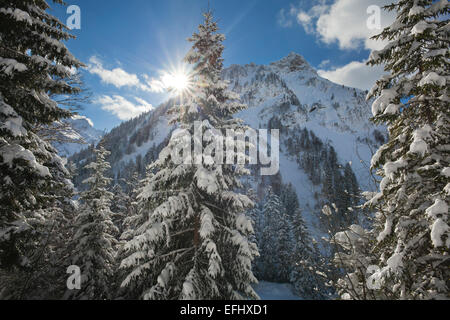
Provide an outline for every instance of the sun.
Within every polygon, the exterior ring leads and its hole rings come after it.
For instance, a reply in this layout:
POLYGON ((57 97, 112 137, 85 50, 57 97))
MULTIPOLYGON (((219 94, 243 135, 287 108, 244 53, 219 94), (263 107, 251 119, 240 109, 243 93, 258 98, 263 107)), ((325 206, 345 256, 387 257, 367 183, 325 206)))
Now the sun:
POLYGON ((180 69, 169 73, 166 73, 162 78, 162 83, 163 81, 165 87, 178 93, 181 93, 189 89, 190 85, 190 77, 188 73, 184 70, 180 69))

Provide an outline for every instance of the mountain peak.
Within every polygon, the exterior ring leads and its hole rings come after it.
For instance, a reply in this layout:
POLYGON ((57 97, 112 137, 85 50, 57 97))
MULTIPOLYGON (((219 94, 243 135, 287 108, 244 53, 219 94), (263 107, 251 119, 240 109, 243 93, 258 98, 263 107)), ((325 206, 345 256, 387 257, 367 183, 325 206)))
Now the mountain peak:
POLYGON ((64 157, 68 157, 78 152, 92 144, 96 144, 100 141, 104 134, 103 132, 94 128, 93 123, 89 118, 81 115, 75 115, 62 121, 64 125, 63 129, 60 133, 63 141, 56 141, 52 142, 53 146, 57 149, 60 155, 64 157))
POLYGON ((94 125, 91 119, 86 117, 87 116, 77 115, 73 115, 70 121, 72 122, 83 123, 87 123, 90 127, 94 127, 94 125))
POLYGON ((272 66, 276 66, 282 69, 287 70, 290 72, 298 71, 308 69, 312 69, 312 68, 304 58, 304 57, 299 54, 295 52, 291 52, 285 57, 278 61, 271 63, 272 66))
POLYGON ((298 57, 302 58, 303 59, 304 59, 303 56, 293 51, 289 53, 287 57, 284 58, 294 59, 298 57))

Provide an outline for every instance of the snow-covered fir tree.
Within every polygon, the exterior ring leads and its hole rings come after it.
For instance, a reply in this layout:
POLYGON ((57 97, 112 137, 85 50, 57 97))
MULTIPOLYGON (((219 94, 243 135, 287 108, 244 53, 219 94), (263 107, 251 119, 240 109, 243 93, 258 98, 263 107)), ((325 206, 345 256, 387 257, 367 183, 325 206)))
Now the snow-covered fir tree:
MULTIPOLYGON (((25 292, 36 292, 27 289, 31 282, 37 283, 36 276, 41 264, 46 264, 51 253, 49 235, 57 233, 55 229, 64 219, 62 209, 64 203, 68 203, 72 194, 68 174, 61 159, 51 145, 40 138, 36 133, 39 126, 52 124, 54 121, 71 116, 71 112, 58 107, 57 103, 48 97, 53 94, 74 94, 80 90, 68 84, 72 68, 78 68, 82 65, 68 50, 62 42, 72 38, 64 25, 46 11, 49 7, 45 1, 17 1, 0 1, 0 196, 0 280, 3 294, 8 297, 25 298, 25 292)), ((53 2, 61 4, 62 0, 53 2)))
MULTIPOLYGON (((68 260, 67 239, 71 239, 73 235, 73 230, 72 225, 75 214, 78 208, 77 202, 71 199, 75 194, 71 183, 67 181, 67 184, 61 184, 61 189, 55 191, 55 195, 59 195, 59 199, 45 209, 47 219, 43 220, 42 231, 40 235, 40 248, 36 252, 39 254, 34 263, 36 271, 31 273, 27 272, 26 281, 22 289, 21 298, 56 299, 60 299, 66 289, 66 285, 68 260)), ((71 177, 73 173, 69 171, 71 177)))
POLYGON ((258 244, 261 233, 261 227, 263 211, 259 203, 258 204, 258 199, 256 193, 254 189, 249 189, 248 194, 249 199, 254 202, 255 205, 250 209, 246 213, 248 217, 251 221, 253 226, 254 233, 255 234, 251 235, 250 240, 254 243, 258 244))
POLYGON ((296 292, 299 296, 305 299, 324 299, 326 296, 327 290, 325 286, 325 279, 324 275, 321 275, 321 268, 320 253, 314 243, 303 218, 301 210, 297 208, 293 216, 292 223, 292 229, 294 245, 293 244, 292 256, 290 260, 292 264, 292 269, 290 277, 290 280, 293 285, 296 292))
POLYGON ((75 234, 72 241, 71 263, 81 268, 81 289, 68 290, 65 298, 74 299, 108 299, 113 297, 113 288, 112 279, 116 268, 115 257, 115 251, 116 241, 113 235, 119 232, 111 220, 112 213, 110 209, 113 194, 107 190, 108 186, 111 182, 110 178, 105 177, 105 172, 110 169, 110 165, 105 159, 109 153, 101 145, 94 149, 96 157, 96 161, 86 165, 86 169, 91 170, 92 174, 85 182, 89 186, 88 190, 81 193, 81 205, 79 209, 79 213, 76 217, 74 223, 75 234))
POLYGON ((322 191, 324 198, 323 205, 336 206, 337 210, 333 211, 333 216, 326 217, 326 221, 323 220, 324 216, 320 215, 321 223, 322 226, 326 226, 326 233, 330 228, 335 233, 353 224, 358 222, 357 211, 347 210, 356 206, 359 200, 358 198, 359 188, 356 178, 349 164, 347 163, 342 173, 341 170, 341 166, 337 159, 337 154, 333 147, 330 147, 326 155, 326 162, 324 168, 324 178, 322 191))
MULTIPOLYGON (((382 178, 379 192, 370 199, 368 205, 377 211, 373 232, 368 232, 354 225, 347 233, 340 233, 341 242, 347 243, 347 253, 360 260, 362 265, 369 264, 377 266, 372 278, 375 284, 365 297, 391 299, 449 299, 450 273, 449 261, 450 234, 448 205, 450 200, 450 171, 449 167, 450 115, 448 88, 450 63, 448 15, 450 11, 448 0, 402 0, 385 7, 398 13, 395 22, 374 39, 390 41, 384 49, 371 53, 370 65, 384 64, 389 74, 380 79, 367 97, 376 97, 372 107, 374 122, 388 125, 389 141, 379 149, 372 160, 372 166, 382 178), (371 245, 370 256, 353 249, 364 246, 360 244, 371 245)), ((366 289, 364 272, 358 272, 361 266, 355 264, 349 276, 342 279, 345 288, 340 293, 347 298, 359 298, 366 289)))
MULTIPOLYGON (((255 261, 255 273, 258 279, 263 280, 274 281, 276 277, 274 267, 276 262, 277 254, 276 250, 273 245, 275 244, 271 241, 272 237, 272 233, 268 225, 268 221, 270 221, 270 217, 267 217, 265 213, 269 213, 268 207, 273 207, 268 202, 270 198, 266 196, 263 205, 262 210, 261 229, 260 238, 258 243, 259 253, 259 257, 255 261)), ((268 194, 269 195, 273 193, 271 189, 269 189, 268 194)), ((275 210, 271 208, 272 213, 275 210)))
POLYGON ((125 231, 125 220, 130 214, 132 204, 132 200, 129 195, 124 192, 120 184, 115 184, 112 189, 113 197, 111 204, 111 209, 112 213, 111 219, 115 226, 118 230, 116 237, 120 238, 121 234, 125 231))
MULTIPOLYGON (((194 66, 189 93, 185 97, 187 102, 170 110, 175 122, 179 122, 179 129, 173 135, 168 145, 149 169, 155 172, 139 196, 141 210, 146 219, 135 231, 134 238, 124 246, 130 255, 122 261, 121 267, 131 270, 121 285, 136 287, 136 282, 142 289, 138 297, 146 299, 227 299, 258 298, 251 285, 257 281, 251 270, 253 258, 258 254, 256 245, 248 240, 253 231, 252 223, 244 213, 254 204, 247 196, 235 192, 241 185, 239 178, 249 172, 241 166, 216 164, 211 157, 197 155, 190 157, 184 152, 191 151, 191 137, 198 139, 194 134, 194 121, 201 121, 205 141, 199 141, 204 148, 214 141, 221 143, 211 154, 219 154, 225 145, 223 136, 227 129, 244 129, 241 120, 232 119, 232 114, 247 107, 237 101, 239 96, 227 90, 228 84, 221 79, 223 43, 225 36, 219 33, 211 12, 204 13, 205 20, 189 40, 194 44, 184 60, 194 66), (175 159, 180 158, 180 147, 185 147, 183 153, 185 164, 181 164, 175 159)), ((235 157, 247 157, 242 153, 236 152, 235 157)))
POLYGON ((286 185, 282 185, 281 190, 280 201, 285 209, 286 217, 283 219, 275 218, 273 223, 276 221, 283 222, 281 232, 289 236, 290 245, 286 250, 278 249, 278 253, 287 252, 279 257, 281 261, 285 260, 284 264, 290 268, 285 270, 290 272, 287 280, 285 276, 280 277, 279 281, 288 281, 292 283, 297 294, 305 299, 324 299, 326 292, 323 277, 317 274, 320 273, 320 253, 314 245, 313 241, 303 218, 299 203, 297 194, 292 184, 290 183, 286 185))
POLYGON ((294 186, 290 183, 286 185, 284 184, 282 185, 280 195, 280 199, 283 204, 289 219, 292 219, 296 213, 297 209, 299 209, 299 203, 297 194, 294 187, 294 186))
MULTIPOLYGON (((147 224, 152 208, 151 204, 147 201, 140 201, 137 197, 143 192, 145 187, 150 183, 154 175, 151 165, 147 169, 147 173, 144 179, 140 181, 137 180, 137 173, 132 176, 131 183, 135 186, 131 191, 131 201, 128 214, 123 221, 123 231, 120 237, 119 245, 117 255, 117 260, 120 262, 129 257, 130 253, 127 248, 126 244, 133 240, 134 236, 143 232, 141 228, 147 224)), ((120 286, 118 289, 118 297, 126 299, 140 299, 143 291, 147 289, 148 283, 141 279, 151 278, 151 270, 147 269, 140 269, 140 277, 134 277, 128 282, 126 287, 120 286)), ((128 276, 133 267, 129 267, 125 268, 119 268, 115 277, 119 280, 119 284, 128 276)))
MULTIPOLYGON (((258 197, 254 189, 250 188, 248 192, 248 196, 250 200, 254 202, 254 206, 251 209, 247 210, 246 214, 251 221, 253 226, 254 233, 249 236, 249 240, 257 245, 258 249, 260 247, 261 239, 263 228, 263 207, 262 202, 258 201, 258 197)), ((252 265, 252 269, 254 274, 258 279, 258 259, 255 259, 252 265)))
POLYGON ((291 267, 291 252, 290 225, 286 210, 278 195, 271 189, 269 189, 263 208, 263 215, 264 219, 260 244, 260 257, 257 268, 259 277, 267 281, 280 282, 289 282, 291 267))
POLYGON ((334 269, 329 278, 334 281, 333 286, 336 290, 342 299, 351 300, 387 299, 386 295, 376 294, 372 288, 380 288, 377 276, 370 274, 378 270, 376 263, 376 256, 371 252, 374 242, 373 232, 366 230, 358 225, 352 225, 347 230, 339 232, 330 240, 334 247, 335 256, 334 260, 336 268, 331 268, 334 269))

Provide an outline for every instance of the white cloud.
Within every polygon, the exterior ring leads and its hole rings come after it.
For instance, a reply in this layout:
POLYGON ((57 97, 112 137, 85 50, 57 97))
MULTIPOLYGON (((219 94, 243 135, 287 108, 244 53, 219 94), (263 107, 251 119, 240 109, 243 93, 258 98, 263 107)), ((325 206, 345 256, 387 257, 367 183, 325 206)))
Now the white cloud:
POLYGON ((136 97, 133 99, 138 103, 134 103, 128 100, 121 96, 117 95, 111 96, 105 95, 96 99, 93 103, 99 104, 103 110, 110 111, 115 115, 121 120, 128 120, 135 117, 140 115, 142 113, 152 110, 153 106, 151 104, 140 98, 136 97))
MULTIPOLYGON (((372 14, 366 13, 369 7, 374 5, 374 0, 336 0, 336 2, 324 13, 318 17, 316 25, 316 30, 319 35, 321 40, 326 43, 330 43, 337 42, 341 49, 355 49, 363 45, 365 49, 377 50, 382 49, 385 43, 378 41, 371 40, 370 37, 380 33, 384 27, 386 27, 394 21, 395 13, 382 10, 380 12, 381 29, 372 29, 368 27, 367 23, 372 14)), ((388 4, 392 3, 392 0, 378 0, 377 5, 381 7, 388 4)))
POLYGON ((346 65, 332 70, 318 70, 318 74, 322 77, 336 83, 345 85, 351 87, 358 88, 364 90, 370 90, 377 80, 381 78, 381 76, 385 74, 383 66, 377 66, 373 67, 366 65, 365 61, 362 62, 354 61, 346 65))
MULTIPOLYGON (((133 87, 143 91, 155 93, 161 93, 167 91, 169 85, 167 82, 167 72, 160 72, 160 78, 151 78, 145 74, 142 75, 143 80, 139 78, 136 74, 132 74, 127 72, 121 68, 115 68, 111 70, 105 69, 101 60, 97 56, 92 56, 89 60, 88 71, 92 74, 96 74, 101 78, 102 82, 113 85, 118 88, 127 87, 133 87)), ((122 65, 118 61, 117 64, 122 65)))
POLYGON ((303 27, 307 33, 312 33, 314 29, 312 23, 312 21, 313 17, 309 15, 305 12, 303 11, 299 11, 296 16, 297 20, 298 23, 303 26, 303 27))
POLYGON ((302 23, 306 23, 309 24, 311 20, 313 18, 306 13, 302 11, 297 14, 297 20, 302 23))
POLYGON ((104 68, 102 62, 96 57, 94 56, 89 59, 90 63, 88 66, 88 70, 91 74, 95 74, 99 76, 104 83, 111 84, 118 88, 125 86, 136 87, 140 85, 140 81, 135 74, 131 74, 127 72, 120 68, 116 68, 112 70, 108 70, 104 68))
POLYGON ((151 78, 148 76, 147 75, 143 75, 144 78, 146 83, 145 85, 142 85, 142 90, 147 91, 153 92, 160 93, 164 92, 167 88, 167 86, 163 83, 162 79, 159 79, 151 78))
MULTIPOLYGON (((287 13, 284 8, 279 11, 277 17, 277 23, 283 27, 292 27, 294 22, 296 22, 303 26, 303 27, 307 33, 313 33, 315 29, 314 28, 314 22, 321 14, 325 12, 328 7, 325 3, 325 0, 319 0, 317 4, 312 7, 307 11, 305 11, 292 5, 287 13)), ((307 6, 310 6, 309 2, 307 6)))
MULTIPOLYGON (((298 7, 292 5, 288 15, 284 15, 286 19, 295 17, 295 21, 308 33, 316 35, 318 40, 326 44, 338 43, 340 50, 352 50, 356 49, 379 50, 383 48, 386 43, 369 39, 373 36, 380 33, 382 29, 392 24, 395 18, 395 13, 381 9, 384 5, 391 4, 392 0, 368 0, 317 0, 315 5, 311 7, 311 1, 304 0, 298 7), (380 7, 380 29, 369 28, 368 20, 373 24, 375 11, 368 11, 369 8, 374 9, 374 4, 380 7)), ((335 68, 330 68, 331 62, 325 59, 319 65, 319 75, 336 83, 365 90, 371 88, 384 73, 383 66, 368 67, 365 62, 353 61, 341 67, 335 68)))
POLYGON ((318 66, 318 68, 322 69, 323 68, 324 68, 332 62, 328 59, 327 60, 323 60, 318 66))
POLYGON ((285 9, 282 9, 278 12, 277 17, 277 21, 280 26, 285 28, 290 27, 293 25, 292 19, 288 16, 290 16, 290 14, 285 12, 285 9))
MULTIPOLYGON (((380 10, 380 14, 381 29, 370 29, 367 23, 373 14, 367 12, 368 8, 374 5, 374 0, 333 0, 331 4, 325 0, 318 0, 316 5, 310 7, 310 1, 303 1, 306 4, 298 7, 292 6, 287 14, 283 8, 278 15, 278 23, 283 26, 292 26, 292 22, 293 18, 308 34, 316 34, 319 40, 328 44, 337 43, 341 49, 354 49, 361 47, 371 50, 380 50, 385 44, 384 42, 371 40, 371 37, 381 32, 383 28, 389 25, 394 21, 395 13, 380 10), (302 10, 303 7, 308 9, 302 10)), ((381 7, 392 2, 392 0, 377 0, 375 5, 381 7)))
POLYGON ((315 23, 318 18, 326 12, 329 7, 324 0, 317 4, 312 7, 306 12, 300 9, 291 8, 291 12, 296 12, 296 18, 298 23, 303 27, 306 32, 310 34, 315 32, 315 23))
POLYGON ((89 118, 85 116, 79 115, 74 115, 73 114, 72 119, 77 120, 86 120, 91 127, 94 127, 94 125, 93 121, 89 118))

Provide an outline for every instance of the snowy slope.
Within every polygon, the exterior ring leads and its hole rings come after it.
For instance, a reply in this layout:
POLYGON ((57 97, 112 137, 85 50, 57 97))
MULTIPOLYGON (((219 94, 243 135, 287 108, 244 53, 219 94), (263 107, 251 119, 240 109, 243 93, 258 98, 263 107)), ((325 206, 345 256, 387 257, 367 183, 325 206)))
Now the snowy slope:
POLYGON ((96 144, 100 141, 103 136, 103 132, 94 128, 92 121, 88 118, 80 115, 74 115, 71 119, 67 119, 63 121, 65 126, 64 130, 61 135, 62 135, 64 140, 69 142, 53 142, 54 147, 58 150, 60 156, 65 157, 69 157, 74 154, 80 151, 88 146, 92 144, 96 144), (81 143, 73 143, 68 141, 76 141, 81 143))

